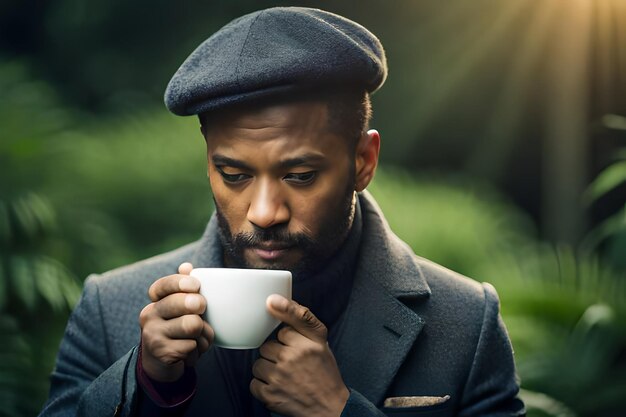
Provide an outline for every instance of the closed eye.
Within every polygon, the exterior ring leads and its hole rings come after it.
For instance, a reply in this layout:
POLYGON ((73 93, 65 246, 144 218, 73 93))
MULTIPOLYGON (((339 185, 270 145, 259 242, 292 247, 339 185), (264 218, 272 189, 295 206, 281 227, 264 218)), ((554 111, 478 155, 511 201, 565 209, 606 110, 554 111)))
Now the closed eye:
POLYGON ((317 173, 316 171, 308 171, 310 172, 298 173, 290 173, 283 177, 284 180, 293 184, 300 185, 307 185, 311 183, 315 180, 317 173))

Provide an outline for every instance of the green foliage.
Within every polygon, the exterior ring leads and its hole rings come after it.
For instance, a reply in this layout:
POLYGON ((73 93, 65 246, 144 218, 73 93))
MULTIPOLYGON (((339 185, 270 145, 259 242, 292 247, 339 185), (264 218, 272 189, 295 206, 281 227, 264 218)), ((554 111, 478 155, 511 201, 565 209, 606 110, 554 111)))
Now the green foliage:
POLYGON ((603 196, 626 181, 626 161, 617 161, 603 170, 589 186, 585 197, 588 202, 592 202, 603 196))
POLYGON ((4 94, 0 104, 0 123, 3 127, 0 145, 0 337, 2 341, 0 352, 0 415, 13 416, 36 415, 47 393, 47 377, 51 370, 62 327, 80 294, 80 283, 65 265, 68 258, 64 254, 67 244, 63 241, 57 208, 40 191, 46 175, 45 165, 51 150, 46 141, 71 123, 67 113, 59 110, 54 93, 44 84, 31 81, 21 65, 14 63, 0 67, 0 86, 4 94))
POLYGON ((0 65, 0 86, 3 90, 3 99, 0 103, 1 138, 0 143, 0 317, 0 337, 5 343, 0 355, 7 360, 0 364, 1 415, 36 415, 48 392, 48 377, 69 312, 79 297, 81 284, 77 277, 109 269, 170 249, 198 238, 211 210, 210 195, 205 174, 203 143, 196 119, 181 120, 160 112, 158 118, 147 112, 122 119, 96 121, 76 112, 64 111, 53 91, 43 83, 34 81, 21 64, 0 65))
POLYGON ((518 368, 525 388, 551 396, 582 416, 607 416, 616 414, 626 393, 626 365, 620 355, 626 347, 626 284, 622 278, 593 258, 575 257, 572 250, 539 245, 494 260, 492 273, 487 273, 485 279, 494 283, 499 290, 505 318, 516 350, 518 368))
MULTIPOLYGON (((581 252, 587 254, 602 251, 606 260, 619 269, 626 271, 626 258, 623 251, 626 247, 626 202, 622 208, 605 219, 587 234, 581 244, 581 252)), ((616 154, 617 160, 600 172, 587 189, 584 196, 584 201, 588 206, 600 200, 626 182, 626 148, 616 154)), ((614 116, 614 124, 618 122, 626 123, 626 118, 614 116)))
POLYGON ((420 254, 476 279, 493 283, 500 294, 503 315, 516 351, 516 360, 523 387, 522 396, 526 401, 530 416, 610 416, 619 414, 626 394, 626 364, 622 356, 626 348, 626 280, 601 263, 596 256, 576 256, 571 248, 556 247, 536 241, 526 218, 484 186, 411 178, 395 171, 382 171, 370 189, 385 212, 391 227, 420 254))
MULTIPOLYGON (((626 271, 626 258, 623 253, 626 248, 626 202, 622 207, 591 230, 585 237, 580 246, 581 252, 585 254, 596 252, 602 252, 606 260, 622 271, 626 271)), ((596 203, 626 183, 626 147, 616 152, 614 162, 601 171, 588 187, 583 196, 583 200, 588 207, 596 203)), ((603 124, 608 129, 622 134, 626 133, 626 117, 610 114, 603 117, 603 124)))
POLYGON ((28 312, 33 313, 41 303, 45 303, 56 313, 66 311, 74 305, 80 292, 80 287, 73 275, 57 260, 47 254, 48 236, 55 232, 56 220, 54 210, 46 200, 34 193, 30 193, 7 202, 0 200, 0 222, 3 226, 0 230, 0 247, 4 248, 0 270, 1 283, 0 300, 0 312, 11 308, 10 303, 20 305, 28 312))
POLYGON ((0 402, 3 406, 0 409, 0 416, 15 416, 24 415, 28 402, 25 400, 33 393, 33 389, 29 385, 30 379, 21 377, 22 375, 27 376, 30 368, 30 354, 31 350, 25 339, 20 335, 19 327, 13 318, 0 314, 0 334, 2 337, 2 343, 0 343, 0 402))
POLYGON ((65 168, 50 174, 48 194, 55 202, 73 202, 66 210, 72 216, 99 218, 98 222, 92 222, 88 233, 83 231, 82 237, 98 254, 108 253, 106 262, 100 262, 95 270, 108 269, 164 251, 199 238, 212 210, 211 196, 206 175, 205 145, 196 118, 178 118, 163 112, 145 112, 114 119, 87 123, 82 129, 64 133, 59 139, 59 144, 65 148, 65 168), (106 252, 96 247, 108 242, 106 252), (71 183, 71 187, 59 186, 71 183))
MULTIPOLYGON (((145 109, 120 117, 94 120, 78 113, 63 111, 54 93, 43 84, 32 81, 21 65, 0 66, 0 86, 8 92, 0 103, 0 125, 4 126, 0 148, 0 336, 3 341, 0 347, 0 415, 36 415, 47 393, 47 380, 68 313, 79 295, 79 278, 177 247, 199 237, 212 209, 206 175, 204 146, 195 118, 184 119, 145 109)), ((494 283, 501 297, 503 314, 516 350, 517 361, 530 416, 612 416, 626 394, 626 369, 622 355, 626 348, 626 282, 592 255, 578 256, 570 249, 537 242, 535 227, 527 217, 487 185, 440 175, 417 177, 384 167, 370 188, 386 215, 391 226, 417 253, 474 278, 494 283)))
POLYGON ((11 200, 0 200, 0 222, 3 226, 0 236, 0 337, 3 341, 0 351, 0 383, 2 408, 0 415, 14 416, 36 414, 45 398, 47 390, 47 376, 51 370, 54 357, 51 353, 57 348, 61 329, 80 293, 80 285, 73 274, 54 256, 56 229, 55 213, 48 201, 31 192, 11 200))
POLYGON ((528 218, 501 198, 494 190, 485 185, 463 181, 459 178, 432 174, 427 177, 418 178, 403 171, 382 169, 378 172, 374 181, 368 189, 373 193, 397 234, 413 248, 417 254, 473 277, 481 276, 483 266, 490 258, 494 252, 523 245, 532 240, 535 233, 534 227, 528 218))

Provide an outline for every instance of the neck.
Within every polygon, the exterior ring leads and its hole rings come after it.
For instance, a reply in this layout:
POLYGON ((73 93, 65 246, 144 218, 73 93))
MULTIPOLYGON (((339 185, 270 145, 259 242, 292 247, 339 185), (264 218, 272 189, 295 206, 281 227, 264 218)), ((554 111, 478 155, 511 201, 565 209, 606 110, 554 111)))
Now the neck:
POLYGON ((357 202, 353 207, 353 216, 351 216, 351 226, 342 244, 334 254, 317 273, 298 279, 294 279, 293 290, 293 299, 299 303, 307 307, 329 328, 335 323, 347 305, 352 286, 355 266, 360 244, 362 229, 362 220, 360 207, 357 202))

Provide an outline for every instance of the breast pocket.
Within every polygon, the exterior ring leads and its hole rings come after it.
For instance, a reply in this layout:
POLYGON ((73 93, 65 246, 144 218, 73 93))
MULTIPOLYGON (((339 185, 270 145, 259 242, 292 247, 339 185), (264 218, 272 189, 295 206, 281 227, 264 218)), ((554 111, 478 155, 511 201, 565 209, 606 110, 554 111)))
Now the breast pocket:
POLYGON ((381 410, 388 416, 399 417, 422 416, 436 417, 453 416, 453 409, 452 404, 449 400, 449 396, 443 397, 398 397, 386 400, 385 405, 381 410))

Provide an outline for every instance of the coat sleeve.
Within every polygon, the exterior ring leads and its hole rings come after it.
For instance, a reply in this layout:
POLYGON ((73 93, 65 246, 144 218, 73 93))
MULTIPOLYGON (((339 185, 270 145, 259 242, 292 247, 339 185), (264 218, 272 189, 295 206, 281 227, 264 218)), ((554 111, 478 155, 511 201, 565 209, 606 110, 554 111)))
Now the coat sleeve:
POLYGON ((51 376, 51 385, 49 398, 40 414, 41 417, 56 416, 129 416, 133 414, 137 387, 135 372, 137 357, 137 347, 132 348, 127 354, 114 361, 111 357, 106 340, 97 285, 93 275, 86 280, 81 299, 70 317, 58 354, 55 368, 51 376))
POLYGON ((340 417, 385 417, 386 415, 360 393, 354 390, 350 389, 350 394, 348 400, 340 417))
POLYGON ((524 404, 518 397, 519 386, 515 371, 513 351, 507 332, 499 312, 499 300, 495 289, 489 284, 483 284, 485 299, 485 305, 482 328, 477 344, 474 358, 461 400, 461 406, 459 412, 459 417, 472 416, 525 416, 524 404))

